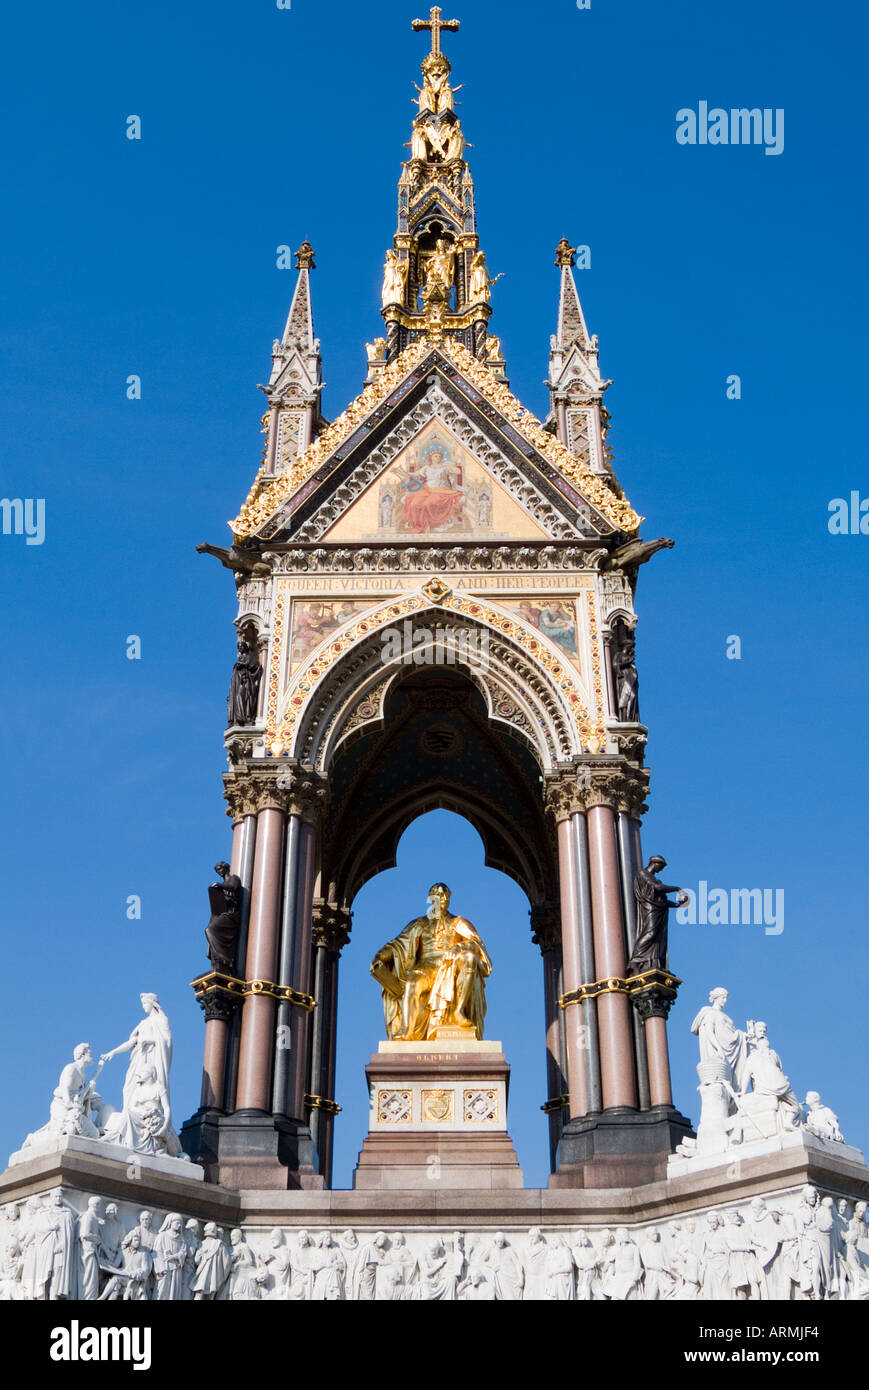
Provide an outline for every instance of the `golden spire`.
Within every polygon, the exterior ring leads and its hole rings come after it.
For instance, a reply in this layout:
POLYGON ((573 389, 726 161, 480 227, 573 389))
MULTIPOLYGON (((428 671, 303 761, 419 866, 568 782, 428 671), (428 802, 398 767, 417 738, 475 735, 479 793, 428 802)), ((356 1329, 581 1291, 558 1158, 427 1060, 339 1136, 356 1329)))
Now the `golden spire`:
POLYGON ((437 56, 441 54, 441 45, 440 40, 441 30, 458 31, 460 27, 460 20, 441 20, 442 11, 438 5, 431 8, 429 20, 416 19, 412 21, 412 27, 414 31, 431 31, 432 39, 431 56, 437 56))

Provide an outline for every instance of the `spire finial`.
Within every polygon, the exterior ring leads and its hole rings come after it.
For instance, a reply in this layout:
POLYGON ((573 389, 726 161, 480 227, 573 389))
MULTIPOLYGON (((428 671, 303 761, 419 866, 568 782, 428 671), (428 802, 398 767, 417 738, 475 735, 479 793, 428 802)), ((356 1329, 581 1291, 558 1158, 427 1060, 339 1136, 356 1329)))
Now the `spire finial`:
POLYGON ((438 5, 431 8, 429 20, 416 19, 412 21, 412 27, 414 31, 431 31, 432 39, 431 56, 439 56, 441 52, 441 31, 445 29, 451 31, 458 31, 460 27, 460 20, 442 20, 442 10, 438 5))
POLYGON ((296 266, 296 270, 311 270, 316 268, 314 258, 314 251, 309 241, 306 238, 295 254, 296 266))
POLYGON ((561 267, 574 267, 577 248, 571 246, 567 238, 563 237, 556 248, 556 258, 555 265, 561 267))

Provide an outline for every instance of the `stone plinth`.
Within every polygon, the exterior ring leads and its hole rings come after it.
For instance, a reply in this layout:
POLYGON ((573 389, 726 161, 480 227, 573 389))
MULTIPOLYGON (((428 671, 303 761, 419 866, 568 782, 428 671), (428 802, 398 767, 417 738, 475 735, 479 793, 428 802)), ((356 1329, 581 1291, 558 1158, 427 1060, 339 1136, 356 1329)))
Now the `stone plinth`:
MULTIPOLYGON (((673 1154, 668 1161, 667 1178, 679 1178, 722 1167, 737 1171, 750 1160, 778 1154, 787 1155, 787 1159, 805 1157, 806 1162, 823 1162, 828 1159, 852 1166, 856 1169, 865 1168, 864 1156, 861 1150, 846 1144, 820 1138, 804 1127, 796 1130, 737 1144, 710 1153, 699 1148, 694 1155, 673 1154)), ((759 1104, 754 1111, 759 1114, 763 1110, 759 1104)), ((754 1097, 748 1096, 741 1099, 750 1101, 754 1097)))
POLYGON ((506 1124, 509 1070, 499 1042, 468 1039, 466 1035, 426 1043, 382 1042, 366 1069, 370 1095, 370 1127, 353 1177, 356 1190, 430 1189, 433 1183, 445 1188, 483 1190, 523 1187, 523 1178, 506 1124))
POLYGON ((204 1169, 187 1158, 174 1158, 167 1155, 147 1155, 136 1152, 129 1148, 102 1140, 69 1135, 65 1136, 53 1136, 10 1154, 9 1169, 30 1163, 36 1159, 68 1152, 89 1155, 121 1164, 135 1172, 147 1171, 153 1174, 166 1174, 192 1181, 203 1181, 205 1176, 204 1169))

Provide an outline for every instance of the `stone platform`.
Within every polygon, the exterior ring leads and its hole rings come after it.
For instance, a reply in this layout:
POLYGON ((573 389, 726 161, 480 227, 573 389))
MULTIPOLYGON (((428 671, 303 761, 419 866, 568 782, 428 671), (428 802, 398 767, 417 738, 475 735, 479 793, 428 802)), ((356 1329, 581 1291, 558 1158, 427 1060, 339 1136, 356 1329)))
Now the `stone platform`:
MULTIPOLYGON (((434 1173, 423 1190, 240 1191, 117 1162, 70 1148, 40 1153, 9 1168, 0 1179, 7 1256, 18 1229, 25 1240, 50 1192, 60 1187, 64 1205, 80 1219, 92 1195, 117 1204, 120 1229, 130 1232, 148 1210, 152 1232, 160 1232, 170 1212, 201 1223, 190 1239, 201 1242, 204 1222, 217 1222, 223 1243, 237 1227, 261 1276, 255 1292, 226 1285, 219 1298, 317 1298, 304 1282, 307 1265, 345 1264, 337 1298, 366 1298, 359 1272, 362 1255, 376 1264, 375 1298, 463 1297, 473 1276, 497 1287, 497 1298, 547 1299, 576 1298, 866 1298, 869 1294, 869 1229, 857 1222, 863 1234, 846 1257, 845 1231, 857 1218, 855 1202, 869 1198, 869 1169, 825 1145, 805 1144, 637 1187, 472 1190, 448 1186, 434 1173), (764 1279, 746 1288, 739 1284, 744 1239, 770 1242, 776 1254, 764 1279), (627 1292, 619 1278, 619 1257, 644 1274, 627 1292), (733 1243, 732 1282, 721 1281, 722 1250, 733 1243), (824 1263, 830 1240, 822 1220, 826 1210, 839 1260, 824 1263), (290 1252, 295 1262, 289 1284, 278 1279, 279 1265, 290 1252), (442 1293, 444 1257, 455 1287, 442 1293), (520 1293, 515 1276, 517 1263, 524 1269, 525 1287, 520 1293), (813 1190, 815 1205, 808 1217, 804 1193, 813 1190), (759 1214, 751 1205, 762 1198, 759 1214)), ((0 1259, 0 1297, 30 1298, 21 1261, 0 1259)))
POLYGON ((494 1190, 523 1188, 523 1177, 507 1128, 507 1100, 510 1071, 499 1042, 468 1039, 466 1030, 455 1029, 455 1036, 422 1043, 382 1042, 366 1069, 370 1095, 370 1126, 354 1175, 354 1187, 359 1190, 429 1189, 433 1180, 454 1189, 494 1190))

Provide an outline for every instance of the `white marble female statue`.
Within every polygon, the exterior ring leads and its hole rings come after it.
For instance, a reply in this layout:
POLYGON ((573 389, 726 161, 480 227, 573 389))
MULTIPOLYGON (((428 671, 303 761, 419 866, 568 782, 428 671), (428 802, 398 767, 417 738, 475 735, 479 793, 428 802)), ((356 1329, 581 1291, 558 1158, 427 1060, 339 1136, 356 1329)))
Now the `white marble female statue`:
POLYGON ((691 1025, 691 1032, 698 1036, 701 1061, 725 1061, 730 1069, 730 1084, 737 1092, 743 1092, 747 1086, 748 1039, 746 1033, 736 1027, 722 1009, 728 998, 728 990, 718 987, 711 991, 708 1005, 701 1008, 691 1025))
POLYGON ((131 1054, 123 1089, 123 1109, 108 1116, 103 1140, 146 1154, 183 1157, 179 1139, 171 1125, 169 1078, 172 1055, 172 1038, 168 1020, 155 994, 143 993, 140 997, 145 1017, 135 1028, 127 1041, 101 1057, 103 1065, 124 1051, 131 1054))

